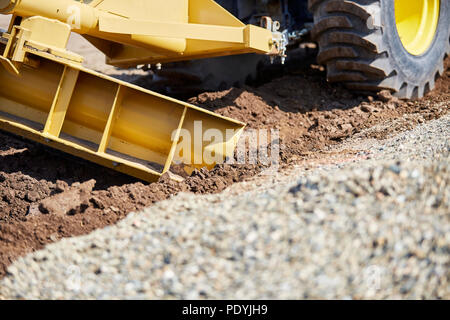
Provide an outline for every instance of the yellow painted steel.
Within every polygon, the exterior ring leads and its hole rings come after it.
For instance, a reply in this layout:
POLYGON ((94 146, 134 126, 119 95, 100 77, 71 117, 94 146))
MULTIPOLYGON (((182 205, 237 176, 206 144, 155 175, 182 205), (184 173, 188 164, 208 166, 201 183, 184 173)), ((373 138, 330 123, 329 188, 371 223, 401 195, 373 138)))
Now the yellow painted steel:
POLYGON ((175 153, 181 130, 189 132, 194 140, 197 120, 202 122, 200 137, 209 129, 218 130, 226 139, 222 141, 214 141, 214 147, 205 142, 199 149, 192 147, 192 159, 185 159, 186 164, 197 167, 213 167, 215 163, 203 161, 203 153, 209 148, 213 147, 222 162, 228 157, 232 156, 238 139, 244 128, 244 124, 191 105, 98 73, 81 66, 77 56, 60 47, 65 43, 68 33, 60 32, 60 39, 51 40, 52 46, 45 48, 42 34, 36 29, 28 30, 23 26, 53 26, 56 21, 34 16, 29 21, 23 20, 20 26, 15 25, 9 33, 3 33, 0 38, 0 49, 1 61, 7 68, 0 67, 0 129, 9 131, 124 173, 149 181, 154 181, 170 169, 171 164, 178 158, 175 153), (194 158, 202 161, 194 163, 190 161, 194 158))
POLYGON ((26 17, 39 16, 57 20, 71 26, 73 31, 81 34, 106 55, 108 64, 125 67, 146 63, 162 63, 183 60, 247 53, 257 53, 266 54, 274 52, 273 35, 271 30, 244 24, 212 0, 154 0, 150 1, 134 0, 98 0, 81 2, 72 0, 0 0, 0 13, 12 13, 17 16, 26 17))
POLYGON ((402 43, 405 49, 412 55, 420 55, 426 52, 434 39, 439 18, 440 6, 440 0, 395 0, 395 13, 397 29, 402 43))
POLYGON ((7 32, 0 35, 0 98, 0 129, 7 130, 125 173, 153 182, 169 170, 174 161, 180 161, 191 167, 211 167, 233 155, 239 137, 245 127, 242 123, 95 72, 82 67, 82 57, 66 50, 66 45, 71 32, 78 32, 106 55, 108 64, 125 67, 148 63, 157 63, 247 53, 256 53, 284 56, 285 44, 280 32, 244 24, 212 0, 83 0, 0 0, 0 14, 12 14, 13 18, 7 32), (210 143, 203 141, 203 135, 211 139, 210 143), (180 145, 187 149, 179 150, 180 145), (186 131, 191 138, 187 140, 186 131))

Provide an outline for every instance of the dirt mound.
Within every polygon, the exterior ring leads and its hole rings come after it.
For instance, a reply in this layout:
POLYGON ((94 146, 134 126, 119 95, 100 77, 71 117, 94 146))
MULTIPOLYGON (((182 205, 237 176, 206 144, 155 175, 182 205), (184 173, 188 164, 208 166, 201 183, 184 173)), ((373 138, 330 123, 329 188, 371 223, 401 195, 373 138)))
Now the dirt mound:
MULTIPOLYGON (((253 165, 223 165, 211 170, 197 170, 183 182, 177 183, 164 176, 159 183, 146 184, 129 177, 8 134, 0 132, 0 277, 5 275, 6 267, 16 258, 65 237, 78 236, 115 223, 130 213, 167 198, 179 192, 209 193, 220 192, 232 184, 249 178, 259 173, 264 167, 253 165)), ((403 130, 418 123, 439 117, 449 111, 450 92, 449 70, 437 85, 437 89, 422 99, 408 102, 400 101, 385 93, 377 97, 358 97, 344 89, 326 83, 323 69, 316 66, 299 70, 291 70, 289 74, 255 89, 249 87, 202 94, 189 101, 203 107, 248 123, 249 128, 279 128, 281 136, 281 158, 283 166, 310 157, 318 158, 325 148, 362 130, 387 121, 401 118, 406 114, 411 115, 411 121, 399 121, 397 126, 370 133, 371 137, 382 138, 396 130, 403 130)))
POLYGON ((321 69, 311 70, 305 75, 289 75, 275 80, 258 88, 229 89, 221 92, 205 93, 188 101, 192 103, 224 115, 246 122, 250 128, 276 128, 280 130, 280 135, 284 148, 282 152, 282 161, 287 162, 306 152, 318 151, 329 145, 340 141, 356 133, 382 122, 398 118, 405 114, 414 114, 418 116, 388 132, 373 133, 373 138, 384 138, 390 133, 401 130, 409 129, 416 124, 421 122, 439 117, 448 112, 448 104, 450 96, 448 65, 450 65, 450 59, 448 59, 446 73, 437 83, 436 89, 422 99, 413 101, 403 101, 396 98, 386 91, 379 93, 377 97, 366 97, 356 96, 344 88, 335 85, 331 85, 325 82, 325 72, 321 69))
POLYGON ((0 133, 0 141, 6 141, 23 149, 5 148, 0 155, 1 160, 0 183, 0 277, 5 276, 6 268, 16 258, 62 238, 86 234, 103 227, 116 223, 132 211, 136 211, 183 191, 197 193, 211 193, 223 191, 228 186, 258 173, 260 169, 256 166, 219 166, 210 171, 204 170, 197 170, 182 183, 174 182, 165 174, 158 183, 147 184, 75 158, 67 157, 42 146, 0 133), (63 173, 47 170, 52 164, 61 169, 63 173), (35 156, 48 159, 47 164, 34 160, 35 156), (28 162, 36 164, 26 170, 28 162), (39 148, 39 156, 33 151, 39 148), (62 163, 66 163, 66 169, 62 169, 62 163), (45 173, 50 177, 44 180, 45 173))

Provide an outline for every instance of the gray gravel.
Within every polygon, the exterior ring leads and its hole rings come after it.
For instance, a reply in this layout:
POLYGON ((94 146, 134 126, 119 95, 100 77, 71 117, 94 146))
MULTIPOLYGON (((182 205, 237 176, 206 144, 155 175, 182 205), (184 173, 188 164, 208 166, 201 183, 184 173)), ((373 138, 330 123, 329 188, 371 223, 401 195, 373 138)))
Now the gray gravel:
POLYGON ((0 282, 0 295, 5 298, 96 299, 171 298, 194 299, 200 298, 273 299, 322 298, 356 299, 365 298, 402 298, 415 299, 450 298, 449 274, 450 228, 450 161, 450 116, 446 116, 384 141, 357 139, 348 142, 342 147, 362 150, 359 155, 366 160, 322 166, 310 171, 299 170, 273 177, 271 187, 243 192, 232 192, 240 189, 238 184, 220 195, 198 196, 182 194, 139 213, 133 213, 117 225, 97 231, 87 236, 62 240, 15 262, 9 269, 10 275, 0 282))

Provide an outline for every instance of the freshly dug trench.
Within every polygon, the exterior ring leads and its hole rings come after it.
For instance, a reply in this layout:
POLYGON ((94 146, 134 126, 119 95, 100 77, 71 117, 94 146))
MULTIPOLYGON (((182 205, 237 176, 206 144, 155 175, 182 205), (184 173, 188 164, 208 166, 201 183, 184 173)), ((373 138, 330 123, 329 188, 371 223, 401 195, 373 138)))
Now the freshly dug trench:
MULTIPOLYGON (((221 165, 209 172, 205 170, 196 171, 182 183, 176 183, 164 176, 160 182, 148 185, 134 179, 5 133, 0 132, 0 277, 5 276, 7 266, 18 257, 65 237, 82 235, 115 223, 131 212, 139 210, 179 192, 192 192, 200 194, 220 192, 232 184, 256 176, 264 167, 260 165, 221 165), (67 198, 75 199, 75 206, 65 207, 67 198)), ((282 165, 286 166, 311 157, 319 158, 329 146, 377 124, 401 118, 404 114, 413 115, 412 120, 382 132, 372 132, 370 138, 384 138, 390 133, 406 129, 418 123, 437 118, 447 113, 449 109, 450 93, 449 70, 438 82, 437 89, 422 99, 408 102, 398 100, 385 93, 375 98, 355 96, 345 89, 327 84, 322 70, 316 66, 302 70, 292 70, 290 74, 257 88, 230 89, 220 92, 202 94, 189 101, 221 114, 247 122, 250 129, 275 128, 280 130, 282 147, 280 153, 282 165)))

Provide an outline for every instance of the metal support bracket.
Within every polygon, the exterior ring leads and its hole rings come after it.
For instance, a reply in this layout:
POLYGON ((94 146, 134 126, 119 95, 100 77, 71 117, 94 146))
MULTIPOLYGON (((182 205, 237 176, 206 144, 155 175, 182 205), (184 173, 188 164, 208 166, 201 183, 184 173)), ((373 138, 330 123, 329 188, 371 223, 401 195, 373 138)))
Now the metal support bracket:
POLYGON ((30 32, 17 26, 14 26, 8 38, 8 40, 2 56, 0 56, 0 62, 8 72, 14 75, 20 75, 20 64, 24 61, 25 57, 24 45, 29 36, 30 32))
POLYGON ((277 56, 281 58, 281 64, 284 64, 287 56, 286 51, 287 51, 287 47, 289 43, 289 36, 287 30, 280 32, 281 25, 279 21, 273 21, 271 17, 266 16, 261 19, 261 27, 266 29, 272 32, 272 50, 268 54, 270 57, 272 64, 277 56))

